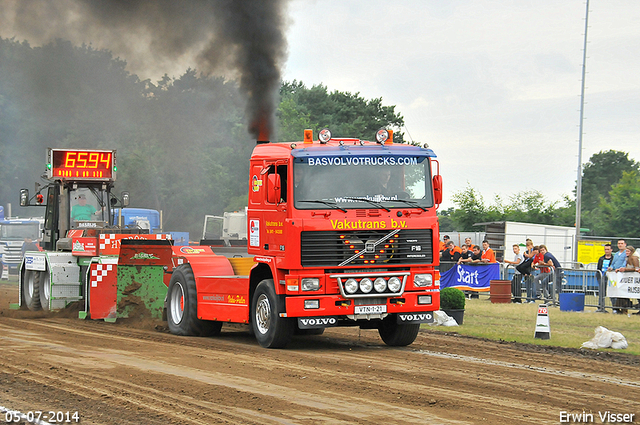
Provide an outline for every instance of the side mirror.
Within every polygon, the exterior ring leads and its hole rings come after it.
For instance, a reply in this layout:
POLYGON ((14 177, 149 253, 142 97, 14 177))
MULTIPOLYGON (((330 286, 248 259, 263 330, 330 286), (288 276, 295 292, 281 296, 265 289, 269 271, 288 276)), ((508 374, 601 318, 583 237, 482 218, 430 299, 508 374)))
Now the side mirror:
POLYGON ((121 195, 122 199, 122 203, 123 207, 127 207, 129 205, 130 199, 129 192, 122 192, 121 195))
POLYGON ((279 203, 281 198, 281 179, 279 174, 269 174, 267 180, 267 202, 272 204, 279 203))
POLYGON ((28 189, 21 189, 20 192, 20 206, 28 206, 29 204, 29 193, 28 189))
POLYGON ((433 184, 434 198, 434 203, 437 205, 442 203, 443 197, 443 185, 442 176, 440 175, 435 175, 432 179, 433 184))

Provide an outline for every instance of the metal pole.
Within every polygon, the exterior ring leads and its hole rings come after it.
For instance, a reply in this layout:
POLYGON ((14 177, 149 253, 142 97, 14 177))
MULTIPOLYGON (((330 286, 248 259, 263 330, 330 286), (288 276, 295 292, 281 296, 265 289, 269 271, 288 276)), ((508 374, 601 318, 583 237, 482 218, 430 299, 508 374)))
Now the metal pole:
POLYGON ((577 172, 576 205, 576 230, 574 259, 576 264, 578 261, 578 244, 580 233, 581 222, 582 172, 582 149, 583 131, 584 109, 585 86, 586 68, 587 37, 589 10, 589 0, 586 0, 586 9, 585 26, 584 41, 583 56, 582 73, 581 96, 579 131, 578 163, 577 172))

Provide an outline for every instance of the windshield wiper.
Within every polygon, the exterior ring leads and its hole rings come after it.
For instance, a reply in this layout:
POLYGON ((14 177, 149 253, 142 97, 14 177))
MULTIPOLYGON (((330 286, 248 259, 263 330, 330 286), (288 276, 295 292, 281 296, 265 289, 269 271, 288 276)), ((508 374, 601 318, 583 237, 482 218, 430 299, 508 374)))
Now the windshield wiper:
POLYGON ((412 206, 418 208, 422 209, 423 211, 427 211, 427 209, 416 202, 411 200, 400 199, 396 199, 392 201, 394 201, 401 202, 412 206))
POLYGON ((371 200, 365 198, 351 197, 341 197, 344 199, 359 201, 363 202, 367 202, 379 208, 381 208, 388 212, 392 211, 391 210, 381 204, 371 200))
POLYGON ((334 202, 327 201, 321 200, 300 200, 296 202, 320 203, 321 203, 342 211, 346 213, 348 211, 347 210, 340 207, 334 202))

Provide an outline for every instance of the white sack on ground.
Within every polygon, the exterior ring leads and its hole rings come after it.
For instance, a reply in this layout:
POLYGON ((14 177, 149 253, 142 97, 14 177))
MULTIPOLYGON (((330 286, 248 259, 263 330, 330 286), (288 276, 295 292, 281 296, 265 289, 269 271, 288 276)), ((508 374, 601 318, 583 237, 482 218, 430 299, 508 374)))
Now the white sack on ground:
POLYGON ((620 333, 611 331, 601 326, 595 327, 595 335, 593 339, 582 344, 580 348, 585 348, 594 349, 603 348, 626 349, 628 344, 624 336, 620 333))
POLYGON ((458 325, 455 319, 449 316, 443 311, 438 310, 433 312, 434 314, 434 322, 429 324, 431 325, 438 326, 458 326, 458 325))

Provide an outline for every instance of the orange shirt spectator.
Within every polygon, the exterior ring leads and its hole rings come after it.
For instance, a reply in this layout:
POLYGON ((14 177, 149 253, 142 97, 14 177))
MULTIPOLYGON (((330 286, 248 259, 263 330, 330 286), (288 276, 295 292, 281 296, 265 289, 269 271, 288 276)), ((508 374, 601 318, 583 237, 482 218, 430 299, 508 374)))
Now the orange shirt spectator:
POLYGON ((494 251, 489 247, 489 244, 486 240, 482 242, 483 251, 482 256, 482 261, 486 262, 487 263, 497 263, 494 251))

